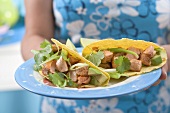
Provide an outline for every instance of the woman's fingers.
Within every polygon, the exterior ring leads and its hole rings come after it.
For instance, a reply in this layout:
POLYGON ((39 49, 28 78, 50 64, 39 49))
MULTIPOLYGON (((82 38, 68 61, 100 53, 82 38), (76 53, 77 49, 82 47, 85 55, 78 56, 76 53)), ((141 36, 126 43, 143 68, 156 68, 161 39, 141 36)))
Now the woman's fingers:
POLYGON ((159 80, 156 81, 153 85, 153 86, 157 86, 161 81, 162 80, 166 80, 167 76, 167 73, 168 69, 167 62, 162 68, 162 72, 160 77, 159 80))
POLYGON ((162 72, 160 78, 160 80, 165 80, 167 77, 168 66, 167 63, 162 67, 162 72))
POLYGON ((153 86, 157 86, 161 81, 160 79, 156 81, 153 85, 153 86))

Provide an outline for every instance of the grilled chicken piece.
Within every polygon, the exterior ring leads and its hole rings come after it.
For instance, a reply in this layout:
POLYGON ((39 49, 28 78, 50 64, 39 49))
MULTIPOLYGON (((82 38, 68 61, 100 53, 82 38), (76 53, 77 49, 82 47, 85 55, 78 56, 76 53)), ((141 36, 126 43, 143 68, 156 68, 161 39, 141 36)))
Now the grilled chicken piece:
POLYGON ((147 48, 146 49, 141 55, 141 56, 140 60, 143 62, 141 63, 147 66, 150 66, 151 64, 151 58, 154 57, 155 53, 156 55, 156 51, 155 51, 153 46, 150 46, 147 48))
POLYGON ((133 47, 129 47, 128 50, 132 51, 138 54, 139 56, 142 52, 142 50, 138 48, 133 47))
POLYGON ((101 62, 104 63, 112 62, 111 61, 113 56, 113 52, 107 51, 109 50, 104 50, 103 53, 104 53, 104 57, 101 62))
POLYGON ((90 76, 79 76, 78 79, 78 83, 79 85, 84 84, 88 84, 89 83, 91 79, 90 76))
POLYGON ((98 66, 106 69, 110 69, 111 68, 111 64, 109 63, 102 63, 98 66))
POLYGON ((152 58, 156 53, 156 51, 155 51, 153 46, 148 46, 150 47, 146 48, 146 50, 142 53, 145 54, 150 58, 152 58))
POLYGON ((90 67, 86 66, 83 66, 85 67, 81 67, 77 69, 75 69, 77 75, 81 75, 86 76, 88 75, 88 68, 90 67))
POLYGON ((51 65, 53 61, 50 61, 48 62, 43 65, 44 67, 43 66, 42 71, 43 75, 48 75, 50 71, 51 65))
POLYGON ((128 53, 128 55, 127 53, 125 57, 129 59, 130 60, 134 59, 138 59, 136 56, 128 53))
POLYGON ((112 59, 111 65, 112 63, 112 68, 116 68, 117 67, 115 63, 114 64, 114 60, 115 60, 119 57, 114 56, 112 59))
POLYGON ((44 64, 44 67, 48 69, 52 68, 51 67, 51 65, 53 61, 54 60, 50 61, 44 64))
POLYGON ((115 63, 114 65, 114 60, 115 60, 120 56, 124 56, 126 54, 123 52, 118 53, 114 54, 114 57, 112 59, 112 63, 111 61, 112 67, 112 68, 116 68, 117 67, 115 63))
POLYGON ((68 57, 71 64, 72 65, 79 62, 80 60, 76 58, 69 54, 68 53, 68 57))
POLYGON ((56 69, 60 72, 64 72, 68 71, 68 67, 66 62, 62 57, 62 56, 57 60, 56 65, 56 69))
POLYGON ((74 71, 70 71, 69 74, 70 79, 74 82, 75 82, 79 79, 76 78, 78 77, 76 73, 76 70, 72 70, 74 71))
POLYGON ((140 57, 140 60, 143 62, 141 63, 147 66, 150 66, 151 64, 151 58, 147 55, 143 53, 142 53, 140 57))
POLYGON ((88 68, 90 67, 86 66, 83 66, 85 67, 81 67, 77 69, 73 70, 70 71, 69 74, 72 81, 76 82, 78 80, 78 76, 87 76, 88 74, 88 68))
POLYGON ((49 69, 44 67, 42 69, 42 73, 45 77, 46 76, 49 74, 49 69))
POLYGON ((130 68, 131 71, 139 72, 141 70, 142 66, 142 61, 134 59, 130 60, 131 63, 130 68))
POLYGON ((59 48, 57 48, 55 44, 52 44, 52 50, 54 53, 58 51, 58 49, 61 50, 62 49, 59 45, 58 47, 59 48))
POLYGON ((51 73, 55 73, 56 67, 56 60, 53 60, 51 64, 50 71, 51 73))
MULTIPOLYGON (((139 55, 141 54, 142 50, 134 47, 129 47, 128 50, 132 51, 139 55)), ((127 53, 125 57, 129 59, 130 60, 134 59, 138 59, 139 58, 134 55, 128 53, 128 55, 127 53)))

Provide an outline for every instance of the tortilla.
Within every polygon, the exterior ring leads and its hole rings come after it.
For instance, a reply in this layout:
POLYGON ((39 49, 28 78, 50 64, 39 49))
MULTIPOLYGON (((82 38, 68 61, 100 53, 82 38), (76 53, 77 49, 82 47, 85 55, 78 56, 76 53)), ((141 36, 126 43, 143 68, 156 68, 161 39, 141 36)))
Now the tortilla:
POLYGON ((109 39, 100 40, 91 44, 87 46, 83 49, 82 54, 84 57, 89 55, 91 54, 93 50, 97 48, 99 50, 104 50, 112 48, 120 48, 118 47, 126 49, 130 47, 133 47, 138 48, 142 50, 145 50, 147 47, 152 46, 156 49, 156 48, 160 48, 161 50, 160 54, 162 58, 162 63, 156 66, 151 66, 145 67, 143 66, 140 72, 136 72, 128 71, 123 74, 127 74, 129 76, 137 75, 145 73, 150 72, 153 70, 160 68, 166 63, 167 59, 167 54, 165 49, 154 43, 141 40, 135 40, 124 38, 123 38, 119 40, 109 39))
POLYGON ((80 54, 73 50, 69 48, 64 44, 63 44, 58 41, 54 39, 51 39, 52 41, 53 42, 58 46, 62 47, 64 49, 71 55, 78 59, 80 59, 82 63, 85 63, 89 65, 89 66, 98 70, 102 73, 102 75, 106 77, 108 79, 101 85, 104 86, 108 85, 108 83, 110 79, 110 78, 109 74, 103 71, 98 67, 96 66, 92 63, 80 55, 80 54))

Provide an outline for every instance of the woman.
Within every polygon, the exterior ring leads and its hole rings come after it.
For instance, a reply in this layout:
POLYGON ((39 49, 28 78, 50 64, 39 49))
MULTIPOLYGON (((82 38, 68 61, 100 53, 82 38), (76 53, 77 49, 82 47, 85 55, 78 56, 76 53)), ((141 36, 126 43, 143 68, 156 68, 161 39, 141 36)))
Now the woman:
MULTIPOLYGON (((159 44, 163 44, 163 47, 167 50, 168 56, 170 59, 170 51, 167 49, 170 49, 170 45, 166 45, 170 40, 166 37, 170 36, 170 32, 168 31, 170 28, 170 0, 152 0, 148 1, 140 0, 47 0, 25 0, 26 10, 26 32, 22 42, 22 54, 24 59, 26 60, 34 56, 29 50, 35 49, 39 49, 40 43, 46 39, 50 40, 51 37, 54 37, 63 43, 68 37, 72 40, 76 46, 80 46, 79 41, 80 37, 97 38, 101 38, 101 39, 109 37, 117 39, 124 37, 135 39, 140 39, 154 42, 159 44)), ((167 64, 162 68, 162 74, 160 78, 154 85, 158 85, 158 86, 149 88, 149 89, 135 94, 112 98, 105 99, 91 100, 73 100, 55 99, 44 97, 42 99, 41 113, 45 113, 49 112, 52 113, 92 113, 96 112, 101 113, 139 113, 144 113, 148 112, 153 113, 159 112, 168 113, 170 112, 170 96, 169 98, 170 90, 170 85, 168 84, 169 76, 167 76, 168 68, 170 65, 170 61, 168 60, 167 64), (160 81, 167 79, 167 80, 160 83, 160 81)))

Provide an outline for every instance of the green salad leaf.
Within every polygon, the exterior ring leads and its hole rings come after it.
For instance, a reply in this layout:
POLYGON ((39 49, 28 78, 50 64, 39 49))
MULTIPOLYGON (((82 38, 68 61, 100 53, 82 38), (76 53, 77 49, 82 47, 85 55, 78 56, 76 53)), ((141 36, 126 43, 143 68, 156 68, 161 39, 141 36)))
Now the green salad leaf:
POLYGON ((101 61, 104 57, 104 55, 103 51, 99 51, 96 53, 92 53, 88 56, 85 58, 90 61, 91 61, 94 65, 99 66, 101 62, 101 61))
POLYGON ((92 76, 91 77, 90 84, 98 86, 99 85, 103 84, 108 78, 104 75, 98 70, 94 68, 89 68, 88 75, 92 76))
POLYGON ((51 82, 55 85, 59 87, 65 87, 67 84, 67 80, 66 80, 64 75, 60 73, 56 73, 52 74, 50 73, 48 76, 51 82))
POLYGON ((130 63, 129 59, 123 56, 118 57, 115 61, 114 59, 114 62, 117 66, 116 69, 117 72, 121 74, 130 69, 130 67, 131 63, 130 63))
POLYGON ((50 61, 55 60, 57 60, 61 57, 57 54, 59 53, 56 53, 54 54, 49 57, 43 62, 39 65, 42 65, 50 61))
MULTIPOLYGON (((40 65, 40 64, 44 62, 42 61, 44 61, 51 56, 50 55, 50 54, 43 50, 39 50, 34 56, 34 61, 35 59, 36 64, 40 65)), ((34 53, 35 53, 35 52, 34 51, 34 53)))
POLYGON ((70 79, 72 78, 68 78, 70 77, 64 74, 65 73, 57 72, 59 73, 49 74, 48 76, 50 80, 50 82, 51 80, 53 84, 59 87, 67 87, 65 86, 73 87, 77 87, 78 84, 77 84, 70 79))
POLYGON ((30 51, 34 54, 35 66, 34 64, 34 69, 35 71, 39 71, 41 69, 41 65, 51 60, 56 59, 58 58, 55 53, 55 56, 52 50, 52 46, 50 42, 46 40, 40 44, 40 48, 41 46, 42 50, 32 50, 30 51))

